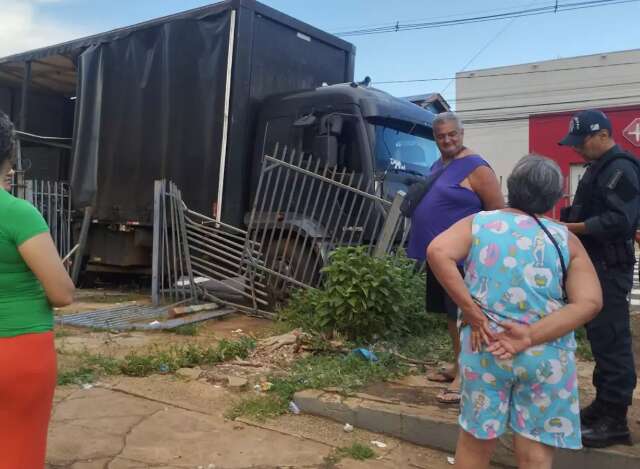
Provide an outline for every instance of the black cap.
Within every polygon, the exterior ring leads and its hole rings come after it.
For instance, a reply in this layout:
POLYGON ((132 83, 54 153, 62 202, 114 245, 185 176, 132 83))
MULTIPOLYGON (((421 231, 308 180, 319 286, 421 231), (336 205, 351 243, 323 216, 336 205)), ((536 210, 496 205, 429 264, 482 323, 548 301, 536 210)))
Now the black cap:
POLYGON ((559 145, 574 146, 582 144, 585 138, 589 135, 596 133, 604 128, 611 134, 612 129, 610 121, 602 111, 594 109, 577 112, 571 119, 568 133, 559 143, 559 145))

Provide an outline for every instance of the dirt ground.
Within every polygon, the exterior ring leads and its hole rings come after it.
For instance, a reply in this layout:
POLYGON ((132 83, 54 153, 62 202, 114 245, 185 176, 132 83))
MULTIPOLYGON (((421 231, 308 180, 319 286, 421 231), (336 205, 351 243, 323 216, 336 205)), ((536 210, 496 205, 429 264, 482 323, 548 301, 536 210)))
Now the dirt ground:
MULTIPOLYGON (((47 454, 47 469, 216 468, 322 468, 331 467, 349 469, 372 468, 426 468, 443 469, 451 467, 446 453, 406 443, 389 437, 360 430, 346 434, 341 424, 309 415, 287 415, 262 423, 244 420, 229 422, 223 414, 241 394, 210 378, 212 370, 204 370, 200 376, 154 375, 146 378, 106 377, 90 386, 68 385, 57 388, 47 454), (324 458, 331 455, 336 448, 358 442, 372 447, 371 441, 384 441, 385 449, 376 448, 376 459, 357 461, 347 458, 334 465, 327 465, 324 458)), ((133 351, 142 352, 150 349, 186 344, 214 345, 221 339, 236 339, 244 335, 260 338, 271 336, 275 325, 270 321, 235 314, 201 323, 195 336, 180 335, 172 332, 128 332, 116 333, 65 326, 56 326, 59 371, 68 370, 77 364, 79 357, 85 352, 110 357, 122 357, 133 351)), ((119 303, 134 301, 141 303, 148 302, 147 296, 139 293, 91 290, 80 292, 76 303, 56 312, 63 314, 107 308, 119 303)), ((219 373, 241 375, 244 369, 220 365, 219 373)))
MULTIPOLYGON (((286 415, 264 423, 225 420, 224 413, 240 394, 211 377, 210 369, 190 376, 156 375, 145 378, 113 377, 102 379, 93 386, 68 385, 58 387, 50 432, 47 469, 216 468, 361 468, 449 468, 449 454, 356 429, 354 433, 345 433, 341 424, 309 415, 286 415), (384 441, 386 449, 376 449, 377 459, 363 461, 345 459, 333 466, 327 466, 324 460, 336 447, 349 445, 356 441, 371 446, 371 441, 384 441)), ((214 345, 221 339, 236 339, 244 335, 262 338, 272 335, 277 329, 271 321, 235 314, 201 323, 195 336, 182 335, 170 332, 128 332, 116 333, 71 327, 55 327, 60 371, 76 366, 78 356, 85 352, 120 358, 131 352, 184 344, 214 345)), ((90 290, 80 292, 76 303, 57 312, 62 314, 106 308, 124 301, 149 302, 143 293, 90 290)), ((593 394, 589 383, 592 363, 581 363, 580 371, 582 399, 585 403, 593 394)), ((640 313, 632 315, 636 365, 640 373, 640 313)), ((247 374, 246 368, 224 365, 215 372, 233 375, 247 374)), ((271 369, 249 370, 249 373, 268 373, 271 369)), ((640 416, 633 412, 634 420, 640 416)))

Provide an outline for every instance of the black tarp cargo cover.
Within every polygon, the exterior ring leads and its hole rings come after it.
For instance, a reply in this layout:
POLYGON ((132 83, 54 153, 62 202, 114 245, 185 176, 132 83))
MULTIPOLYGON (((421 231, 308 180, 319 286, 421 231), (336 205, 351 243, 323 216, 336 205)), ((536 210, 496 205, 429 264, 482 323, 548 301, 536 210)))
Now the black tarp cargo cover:
MULTIPOLYGON (((249 154, 252 148, 253 128, 259 101, 267 95, 352 80, 355 49, 352 45, 252 0, 230 0, 97 35, 0 59, 0 89, 20 86, 25 61, 32 64, 32 89, 68 98, 75 96, 72 152, 69 173, 76 207, 94 205, 95 217, 104 221, 149 223, 152 215, 152 184, 154 179, 167 178, 177 183, 191 208, 211 215, 218 195, 221 154, 226 153, 222 220, 238 223, 246 209, 249 154), (225 103, 229 110, 225 145, 225 103), (231 37, 233 52, 231 66, 228 61, 231 37)), ((30 102, 29 113, 39 113, 47 110, 37 109, 30 102)))

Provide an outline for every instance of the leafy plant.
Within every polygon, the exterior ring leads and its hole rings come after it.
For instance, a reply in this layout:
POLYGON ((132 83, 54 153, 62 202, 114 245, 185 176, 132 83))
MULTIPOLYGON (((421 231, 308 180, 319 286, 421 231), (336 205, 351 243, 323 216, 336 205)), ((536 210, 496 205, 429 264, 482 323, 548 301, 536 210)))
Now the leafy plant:
POLYGON ((364 246, 337 248, 331 255, 329 264, 323 269, 324 281, 322 289, 311 289, 295 292, 290 302, 281 312, 281 318, 293 325, 314 332, 326 334, 340 333, 352 340, 366 341, 383 336, 413 334, 420 332, 425 319, 424 306, 424 275, 415 272, 414 262, 406 257, 403 252, 378 258, 369 255, 364 246))

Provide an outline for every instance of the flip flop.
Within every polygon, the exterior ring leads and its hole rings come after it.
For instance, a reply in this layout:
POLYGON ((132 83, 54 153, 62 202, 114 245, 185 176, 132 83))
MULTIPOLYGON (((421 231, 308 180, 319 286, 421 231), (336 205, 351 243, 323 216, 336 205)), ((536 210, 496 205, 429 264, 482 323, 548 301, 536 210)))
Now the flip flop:
POLYGON ((445 368, 442 368, 437 371, 432 372, 427 374, 426 376, 429 381, 441 383, 449 383, 453 381, 455 377, 450 375, 445 368))
POLYGON ((436 399, 439 403, 446 404, 458 404, 461 398, 460 395, 460 390, 453 389, 449 388, 446 388, 439 393, 436 397, 436 399))

